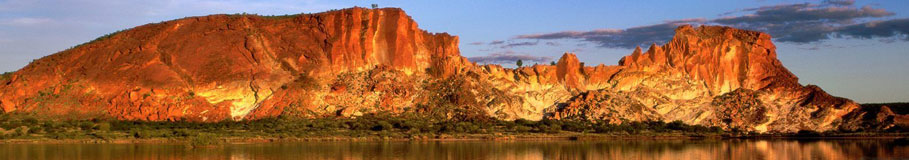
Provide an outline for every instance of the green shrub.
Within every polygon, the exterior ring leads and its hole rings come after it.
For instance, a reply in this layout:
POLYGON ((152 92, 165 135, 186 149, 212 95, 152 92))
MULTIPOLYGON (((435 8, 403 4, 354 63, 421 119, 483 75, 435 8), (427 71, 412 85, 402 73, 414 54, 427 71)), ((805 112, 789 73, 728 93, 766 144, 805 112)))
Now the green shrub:
POLYGON ((13 72, 5 72, 2 74, 0 74, 0 81, 3 81, 11 79, 12 77, 13 72))
POLYGON ((196 136, 190 138, 189 141, 190 146, 195 147, 210 146, 223 144, 221 140, 217 135, 213 134, 203 133, 205 134, 200 134, 196 136))
POLYGON ((681 121, 679 120, 675 120, 677 121, 673 121, 667 124, 667 128, 672 130, 676 130, 683 131, 688 129, 687 124, 685 124, 681 121))
POLYGON ((513 129, 515 132, 524 133, 529 132, 533 130, 533 127, 520 125, 518 125, 513 128, 513 129))
POLYGON ((101 122, 97 123, 98 124, 94 126, 95 131, 96 130, 103 131, 107 132, 105 131, 110 131, 111 127, 111 124, 108 122, 101 122))
POLYGON ((92 130, 95 126, 95 124, 91 122, 85 121, 81 121, 83 122, 78 122, 78 124, 77 124, 80 129, 85 131, 92 130))
POLYGON ((90 133, 89 135, 93 137, 93 138, 105 140, 111 140, 117 137, 113 134, 105 132, 97 132, 95 133, 90 133))
POLYGON ((13 136, 16 137, 20 137, 27 136, 29 128, 25 126, 21 126, 23 127, 16 128, 13 133, 13 136))
POLYGON ((610 133, 620 131, 621 129, 616 125, 603 122, 604 123, 600 123, 597 125, 595 125, 594 130, 597 133, 610 133))
POLYGON ((390 130, 393 129, 393 125, 390 123, 386 121, 378 121, 371 129, 371 130, 376 131, 390 130))
POLYGON ((46 137, 56 139, 74 139, 78 138, 83 137, 83 135, 82 133, 74 132, 57 132, 55 133, 48 133, 46 136, 46 137))
POLYGON ((537 128, 541 131, 539 132, 550 133, 558 133, 562 130, 560 124, 551 123, 553 124, 547 124, 549 125, 543 124, 545 125, 541 125, 537 128))
POLYGON ((498 132, 521 133, 548 133, 552 134, 566 132, 623 133, 649 133, 676 132, 706 134, 722 134, 726 133, 722 128, 686 124, 681 121, 666 122, 656 121, 635 122, 627 121, 621 124, 611 124, 606 121, 557 120, 549 119, 538 121, 519 119, 512 121, 495 120, 491 121, 478 121, 453 118, 449 119, 437 119, 433 116, 406 112, 400 114, 380 113, 368 114, 355 118, 339 118, 335 117, 325 118, 298 119, 285 117, 271 118, 243 121, 228 120, 214 123, 202 123, 181 121, 171 122, 78 120, 74 121, 44 121, 28 116, 0 114, 0 127, 4 128, 0 138, 38 138, 43 137, 59 139, 89 138, 108 139, 119 137, 152 138, 182 137, 188 140, 206 136, 225 137, 241 137, 262 136, 281 137, 294 136, 301 137, 310 136, 341 135, 357 137, 366 136, 399 137, 410 135, 418 135, 448 133, 481 133, 498 132))
POLYGON ((514 122, 516 125, 527 126, 532 126, 536 124, 536 122, 531 121, 524 119, 518 119, 514 120, 514 122))
POLYGON ((441 124, 442 127, 440 132, 453 133, 479 133, 482 129, 483 127, 471 122, 456 122, 450 121, 452 122, 445 122, 441 124))
POLYGON ((142 129, 138 130, 134 130, 132 135, 136 138, 143 138, 145 139, 150 138, 167 137, 171 136, 168 131, 164 130, 150 129, 142 129))
POLYGON ((709 128, 710 132, 720 134, 725 133, 725 130, 718 126, 712 126, 710 127, 709 128))
POLYGON ((28 133, 31 134, 37 134, 42 133, 44 132, 44 128, 41 127, 41 125, 35 125, 28 129, 28 133))
POLYGON ((592 122, 586 121, 569 120, 567 121, 562 121, 562 124, 561 129, 566 131, 581 132, 588 132, 589 130, 593 130, 592 122))
POLYGON ((429 129, 430 125, 424 120, 410 119, 404 119, 395 123, 395 127, 404 130, 414 132, 421 132, 428 131, 423 129, 429 129))
POLYGON ((180 129, 175 129, 173 135, 179 137, 192 137, 200 135, 199 133, 194 130, 182 128, 180 129))
POLYGON ((796 134, 796 136, 809 137, 816 137, 821 136, 821 133, 817 132, 818 131, 806 130, 799 130, 796 134))

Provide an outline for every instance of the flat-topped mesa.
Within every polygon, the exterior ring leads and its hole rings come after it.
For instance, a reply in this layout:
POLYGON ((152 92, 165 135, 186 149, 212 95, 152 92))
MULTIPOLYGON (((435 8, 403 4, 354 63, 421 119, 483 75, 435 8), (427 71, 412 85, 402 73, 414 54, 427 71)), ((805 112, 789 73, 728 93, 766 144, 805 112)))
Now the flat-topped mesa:
POLYGON ((394 8, 373 9, 351 8, 323 13, 265 17, 254 15, 217 15, 194 17, 135 27, 89 43, 39 59, 15 73, 8 84, 0 87, 0 106, 4 112, 16 111, 55 114, 69 114, 82 111, 107 115, 121 119, 164 120, 189 119, 222 119, 226 117, 241 118, 260 106, 261 102, 291 83, 306 79, 324 80, 343 73, 369 70, 379 66, 403 72, 408 75, 431 71, 433 75, 447 77, 473 65, 458 53, 458 37, 443 33, 435 34, 419 29, 416 23, 400 9, 394 8), (55 94, 75 92, 68 102, 40 103, 47 90, 55 94))
POLYGON ((788 88, 799 87, 797 78, 783 66, 776 56, 775 47, 772 43, 770 35, 760 32, 744 30, 721 26, 702 26, 695 28, 689 25, 677 27, 674 38, 662 47, 654 44, 643 54, 639 47, 631 55, 623 57, 619 64, 633 70, 654 71, 672 70, 682 72, 695 79, 704 81, 713 94, 717 95, 729 92, 739 88, 755 90, 768 89, 780 87, 788 88))

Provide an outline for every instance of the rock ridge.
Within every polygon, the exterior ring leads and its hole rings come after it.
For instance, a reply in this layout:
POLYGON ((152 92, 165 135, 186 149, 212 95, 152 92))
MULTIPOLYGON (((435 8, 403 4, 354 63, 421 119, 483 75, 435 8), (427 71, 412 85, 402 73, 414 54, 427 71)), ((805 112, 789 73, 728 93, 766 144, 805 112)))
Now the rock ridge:
POLYGON ((320 13, 284 16, 220 15, 187 18, 140 26, 36 60, 0 82, 0 110, 6 113, 31 113, 59 119, 109 118, 127 120, 168 121, 212 121, 254 119, 281 116, 316 117, 354 117, 371 113, 431 112, 449 107, 463 108, 489 117, 506 120, 573 119, 622 123, 632 121, 673 121, 749 131, 768 132, 824 131, 842 129, 858 130, 872 122, 882 129, 905 123, 905 116, 889 112, 887 108, 874 110, 864 109, 851 100, 829 95, 817 86, 799 84, 797 77, 786 69, 776 57, 776 49, 769 34, 720 26, 680 26, 672 39, 663 45, 653 44, 645 51, 638 47, 616 65, 585 66, 573 53, 564 53, 555 65, 537 65, 509 69, 498 65, 477 65, 459 54, 458 36, 424 31, 403 10, 395 8, 370 9, 350 8, 320 13))

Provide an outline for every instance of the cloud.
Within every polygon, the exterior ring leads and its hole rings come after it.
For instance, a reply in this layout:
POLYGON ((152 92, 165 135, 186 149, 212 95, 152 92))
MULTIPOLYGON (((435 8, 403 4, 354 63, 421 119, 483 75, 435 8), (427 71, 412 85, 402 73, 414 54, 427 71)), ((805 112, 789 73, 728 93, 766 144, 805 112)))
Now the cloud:
POLYGON ((509 43, 505 45, 499 47, 502 48, 510 48, 524 46, 533 46, 538 44, 538 42, 518 42, 514 43, 509 43))
POLYGON ((854 0, 826 0, 818 4, 807 3, 766 6, 742 9, 721 14, 723 17, 709 20, 701 18, 675 20, 653 25, 634 27, 623 29, 600 29, 589 31, 566 31, 540 34, 518 35, 515 39, 535 39, 539 40, 574 39, 592 43, 605 48, 632 48, 653 43, 660 43, 670 40, 674 34, 674 29, 680 25, 691 24, 722 25, 751 30, 766 32, 773 36, 776 41, 799 44, 817 42, 836 37, 859 38, 882 38, 903 36, 902 40, 906 40, 907 30, 905 19, 867 21, 896 15, 886 10, 873 8, 869 6, 855 7, 854 0))
POLYGON ((549 46, 560 46, 561 44, 557 42, 546 42, 545 44, 549 46))
MULTIPOLYGON (((533 42, 516 42, 508 41, 506 44, 506 41, 502 40, 495 40, 490 42, 489 41, 488 45, 504 49, 516 47, 525 46, 533 46, 539 44, 539 41, 533 42)), ((481 45, 486 44, 488 43, 479 42, 472 42, 474 43, 469 43, 469 45, 481 45)))
POLYGON ((40 18, 22 17, 18 17, 20 18, 15 18, 4 21, 0 21, 0 24, 9 25, 22 26, 26 26, 39 25, 46 24, 52 22, 53 22, 53 20, 48 18, 40 18))
POLYGON ((902 19, 897 19, 881 21, 875 21, 859 24, 844 27, 837 31, 838 36, 842 36, 862 39, 879 38, 896 37, 909 42, 909 18, 904 18, 902 19))
POLYGON ((846 6, 853 5, 855 2, 855 0, 825 0, 821 3, 826 4, 842 6, 846 6))
POLYGON ((753 24, 780 24, 797 22, 816 21, 839 22, 852 20, 857 18, 876 17, 882 17, 894 15, 894 13, 881 9, 875 9, 868 6, 860 8, 854 8, 846 6, 825 6, 810 4, 792 4, 788 5, 783 5, 746 9, 746 11, 754 11, 754 13, 742 16, 721 18, 713 20, 712 22, 723 24, 738 24, 742 23, 753 24))
POLYGON ((891 16, 895 14, 883 9, 876 9, 866 6, 859 8, 852 7, 853 1, 830 1, 828 0, 819 5, 811 3, 779 5, 745 9, 744 11, 754 12, 743 16, 725 17, 712 20, 709 23, 725 25, 746 29, 768 32, 781 42, 808 43, 829 39, 831 34, 836 32, 844 26, 854 24, 859 20, 865 18, 877 18, 891 16))
POLYGON ((540 56, 536 56, 525 54, 520 54, 510 50, 494 53, 492 53, 486 56, 467 57, 469 61, 480 63, 500 63, 498 64, 508 63, 508 64, 516 62, 517 60, 521 60, 527 62, 532 61, 542 63, 552 61, 551 57, 540 56))
POLYGON ((617 29, 601 29, 583 32, 575 31, 566 31, 553 33, 539 34, 521 35, 514 37, 517 39, 537 39, 542 40, 565 39, 579 39, 596 44, 601 47, 612 48, 633 48, 637 46, 666 41, 671 38, 674 33, 674 29, 681 25, 690 24, 694 24, 705 23, 705 19, 697 18, 699 19, 688 19, 669 21, 660 24, 630 28, 621 30, 617 29))

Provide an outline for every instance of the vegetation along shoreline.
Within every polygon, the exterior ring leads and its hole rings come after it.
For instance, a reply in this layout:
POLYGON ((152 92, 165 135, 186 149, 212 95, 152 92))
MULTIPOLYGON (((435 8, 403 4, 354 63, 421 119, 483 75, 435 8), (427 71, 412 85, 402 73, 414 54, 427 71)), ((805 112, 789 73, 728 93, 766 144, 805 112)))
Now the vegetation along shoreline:
POLYGON ((790 139, 799 140, 822 139, 894 139, 906 141, 908 129, 898 127, 885 131, 846 131, 842 130, 821 132, 803 131, 792 133, 761 133, 685 124, 679 121, 669 122, 630 122, 615 124, 603 121, 596 122, 572 120, 547 120, 533 121, 520 119, 512 121, 494 120, 477 121, 461 120, 445 120, 422 117, 411 114, 396 116, 376 114, 369 114, 355 118, 312 118, 306 119, 281 117, 255 120, 237 121, 230 120, 211 123, 189 122, 184 121, 166 122, 107 120, 47 120, 28 115, 14 114, 0 114, 0 144, 43 143, 181 143, 197 145, 211 145, 231 143, 305 142, 310 141, 453 141, 494 140, 498 141, 523 140, 582 140, 586 141, 609 140, 690 140, 709 139, 714 140, 737 139, 790 139))

